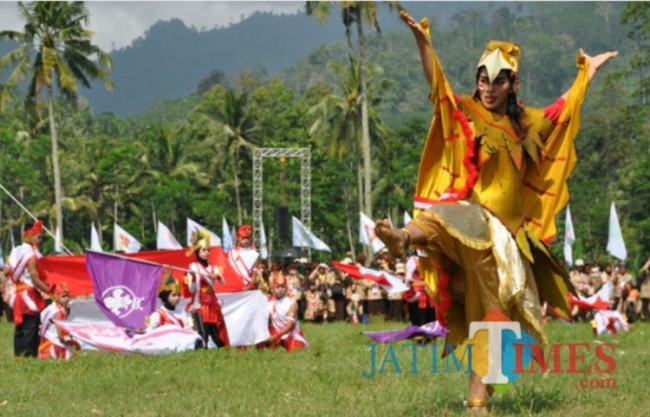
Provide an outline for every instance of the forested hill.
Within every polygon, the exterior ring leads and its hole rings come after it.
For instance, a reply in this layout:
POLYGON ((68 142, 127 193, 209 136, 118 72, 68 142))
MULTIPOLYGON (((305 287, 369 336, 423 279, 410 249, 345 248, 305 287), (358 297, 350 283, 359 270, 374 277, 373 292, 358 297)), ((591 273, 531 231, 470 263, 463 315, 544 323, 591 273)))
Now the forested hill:
MULTIPOLYGON (((250 70, 259 77, 282 73, 286 84, 299 92, 316 77, 325 77, 325 65, 332 59, 343 61, 346 56, 344 28, 336 10, 324 24, 319 24, 314 16, 258 13, 230 27, 202 31, 187 27, 179 20, 159 21, 129 46, 112 52, 114 67, 111 77, 117 87, 110 93, 96 82, 91 90, 82 89, 81 94, 88 99, 95 114, 111 112, 121 116, 145 112, 165 99, 179 99, 196 90, 199 83, 215 70, 235 77, 241 70, 250 70)), ((619 23, 623 3, 589 2, 401 2, 415 18, 430 17, 437 50, 454 87, 462 87, 462 92, 471 88, 470 69, 488 39, 516 39, 523 49, 522 79, 523 97, 534 97, 543 104, 572 78, 574 54, 580 46, 592 51, 624 48, 625 33, 619 23)), ((408 30, 397 16, 397 12, 381 5, 379 18, 383 36, 368 35, 371 50, 370 60, 384 68, 384 77, 394 79, 406 100, 388 97, 385 103, 402 107, 389 109, 389 115, 397 110, 417 111, 409 100, 421 103, 417 89, 421 80, 404 69, 419 71, 413 64, 415 49, 408 30)), ((0 43, 0 57, 9 51, 10 45, 0 43)))
MULTIPOLYGON (((257 13, 237 24, 224 28, 202 31, 186 27, 181 20, 160 21, 151 27, 143 37, 135 40, 130 46, 110 53, 114 60, 114 68, 111 75, 116 87, 114 92, 110 93, 97 83, 91 90, 83 90, 82 94, 90 101, 95 113, 110 112, 121 115, 145 112, 152 100, 162 97, 175 99, 185 96, 195 89, 199 81, 214 70, 219 70, 228 75, 234 75, 242 69, 251 69, 261 73, 276 74, 295 63, 320 45, 344 40, 344 29, 339 14, 336 10, 324 24, 319 24, 315 17, 303 13, 295 15, 274 15, 267 13, 257 13)), ((487 8, 489 3, 473 2, 403 2, 404 6, 416 16, 436 15, 441 22, 451 22, 452 16, 461 10, 471 7, 487 8)), ((394 11, 390 14, 386 6, 380 6, 380 24, 383 31, 390 31, 398 28, 405 29, 394 11)))

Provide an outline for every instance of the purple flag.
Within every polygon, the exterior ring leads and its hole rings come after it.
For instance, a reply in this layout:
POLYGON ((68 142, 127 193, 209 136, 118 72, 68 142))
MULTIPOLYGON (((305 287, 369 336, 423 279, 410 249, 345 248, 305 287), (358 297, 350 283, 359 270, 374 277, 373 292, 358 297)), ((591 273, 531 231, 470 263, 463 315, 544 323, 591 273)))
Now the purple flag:
POLYGON ((401 330, 378 331, 370 332, 364 332, 365 335, 381 343, 388 343, 399 340, 403 340, 419 336, 436 337, 447 336, 448 330, 436 321, 421 326, 409 325, 405 329, 401 330))
POLYGON ((153 313, 156 308, 156 296, 162 274, 162 266, 148 264, 134 260, 117 257, 113 255, 88 251, 86 251, 86 264, 88 272, 93 281, 95 300, 100 308, 115 325, 132 329, 140 329, 145 327, 145 317, 153 313))

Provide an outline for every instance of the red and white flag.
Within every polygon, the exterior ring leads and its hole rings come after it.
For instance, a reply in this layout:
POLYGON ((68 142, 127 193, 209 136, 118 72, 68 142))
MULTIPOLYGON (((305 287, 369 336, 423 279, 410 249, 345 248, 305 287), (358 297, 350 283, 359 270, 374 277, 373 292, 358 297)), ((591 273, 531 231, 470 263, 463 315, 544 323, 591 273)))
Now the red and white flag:
POLYGON ((401 278, 384 271, 379 271, 367 268, 357 265, 344 264, 340 262, 334 261, 332 263, 334 267, 347 274, 354 279, 368 279, 376 282, 390 294, 398 293, 407 291, 408 287, 404 283, 401 278))
POLYGON ((375 234, 374 226, 375 226, 374 222, 362 212, 360 212, 360 225, 359 230, 360 242, 371 246, 373 253, 379 252, 385 245, 375 234))
POLYGON ((569 300, 571 304, 576 305, 583 308, 590 309, 594 309, 607 310, 609 307, 609 301, 613 286, 612 282, 608 282, 603 284, 601 288, 596 293, 589 297, 581 297, 583 296, 576 297, 572 294, 569 294, 569 300))
POLYGON ((114 251, 119 252, 132 253, 139 252, 141 247, 141 243, 126 231, 119 226, 115 222, 114 229, 114 251))
MULTIPOLYGON (((112 351, 127 353, 157 354, 194 349, 195 341, 201 337, 191 329, 165 325, 141 335, 137 334, 131 338, 123 328, 111 324, 94 300, 75 300, 72 305, 69 319, 63 321, 55 320, 56 326, 69 332, 72 338, 79 343, 82 349, 112 351)), ((229 336, 231 346, 252 346, 269 338, 268 322, 269 318, 269 308, 266 296, 258 290, 218 295, 229 336)))
POLYGON ((83 323, 74 323, 67 321, 54 320, 56 326, 69 333, 72 338, 79 343, 82 349, 111 351, 125 353, 158 354, 177 352, 194 349, 196 341, 200 339, 200 335, 191 329, 176 327, 172 325, 164 325, 144 334, 137 334, 131 338, 122 327, 103 324, 83 323))

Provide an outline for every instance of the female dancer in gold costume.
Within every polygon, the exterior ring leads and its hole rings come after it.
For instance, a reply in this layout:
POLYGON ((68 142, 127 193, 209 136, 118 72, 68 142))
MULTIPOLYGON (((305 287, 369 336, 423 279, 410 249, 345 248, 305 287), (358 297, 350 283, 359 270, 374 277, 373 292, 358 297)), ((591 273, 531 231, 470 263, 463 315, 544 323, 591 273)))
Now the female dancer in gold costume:
MULTIPOLYGON (((540 296, 548 301, 560 315, 569 316, 567 295, 572 289, 567 273, 551 254, 546 245, 555 235, 554 217, 568 202, 567 179, 576 161, 573 143, 580 121, 580 108, 588 85, 600 67, 618 52, 609 52, 590 57, 581 49, 577 60, 578 74, 571 88, 554 103, 544 109, 527 108, 517 98, 520 53, 518 44, 491 40, 477 65, 475 94, 458 96, 452 92, 431 44, 427 19, 417 22, 403 10, 399 15, 412 30, 420 52, 425 75, 431 87, 434 116, 421 161, 415 197, 416 217, 404 229, 392 229, 387 220, 378 221, 375 227, 377 236, 384 242, 395 257, 401 257, 411 245, 425 251, 426 257, 420 257, 419 268, 436 300, 438 320, 450 330, 446 342, 455 346, 467 339, 470 322, 483 321, 487 313, 496 309, 509 319, 519 322, 522 328, 543 345, 547 344, 540 311, 540 296)), ((470 375, 468 407, 480 413, 487 413, 486 395, 488 388, 473 371, 470 375)))

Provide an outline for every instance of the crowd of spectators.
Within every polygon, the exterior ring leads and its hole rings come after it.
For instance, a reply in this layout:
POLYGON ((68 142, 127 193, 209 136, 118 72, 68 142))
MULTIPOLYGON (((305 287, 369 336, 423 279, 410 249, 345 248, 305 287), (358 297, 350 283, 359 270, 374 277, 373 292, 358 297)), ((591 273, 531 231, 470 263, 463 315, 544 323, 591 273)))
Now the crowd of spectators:
MULTIPOLYGON (((407 274, 405 264, 407 259, 394 260, 387 252, 381 252, 368 263, 364 254, 358 255, 354 260, 348 255, 341 263, 355 264, 385 271, 402 278, 410 289, 405 293, 390 294, 376 282, 369 279, 354 279, 327 263, 310 262, 305 258, 298 258, 288 262, 276 262, 262 261, 260 265, 263 279, 268 283, 279 273, 283 273, 289 284, 288 295, 299 304, 299 320, 321 323, 331 321, 366 322, 375 316, 394 321, 408 321, 417 326, 436 320, 432 299, 425 290, 424 284, 417 274, 407 274)), ((577 294, 584 297, 589 297, 597 293, 606 282, 613 282, 610 297, 610 308, 625 314, 629 322, 650 319, 650 257, 635 277, 627 269, 624 262, 614 266, 611 262, 601 263, 598 259, 588 262, 578 258, 570 271, 571 281, 577 294)), ((12 321, 12 314, 7 302, 11 284, 10 280, 0 279, 0 287, 3 297, 0 301, 0 318, 12 321)), ((577 321, 589 321, 593 319, 593 311, 573 306, 573 319, 577 321)), ((259 286, 263 290, 268 290, 269 286, 259 286)))
MULTIPOLYGON (((570 277, 576 293, 585 298, 590 297, 598 293, 606 283, 611 282, 611 290, 608 295, 609 301, 609 309, 622 312, 630 323, 640 319, 646 321, 650 318, 650 257, 642 267, 635 278, 627 269, 626 264, 622 262, 615 266, 610 261, 603 264, 596 258, 590 263, 578 258, 570 272, 570 277)), ((575 306, 572 312, 574 320, 583 321, 589 321, 593 319, 593 311, 575 306)))
POLYGON ((299 320, 321 323, 332 321, 348 321, 354 323, 366 323, 373 317, 381 317, 386 320, 399 321, 409 320, 412 324, 421 325, 435 320, 435 311, 433 307, 433 299, 426 293, 424 283, 417 273, 408 273, 404 260, 396 260, 383 251, 368 263, 365 255, 361 254, 352 259, 351 254, 340 262, 347 264, 353 264, 387 272, 402 279, 410 289, 404 292, 391 294, 374 280, 353 278, 328 263, 308 262, 307 258, 298 258, 285 263, 263 261, 261 265, 262 276, 266 282, 271 282, 276 274, 282 273, 287 277, 289 284, 288 294, 299 304, 299 320))

